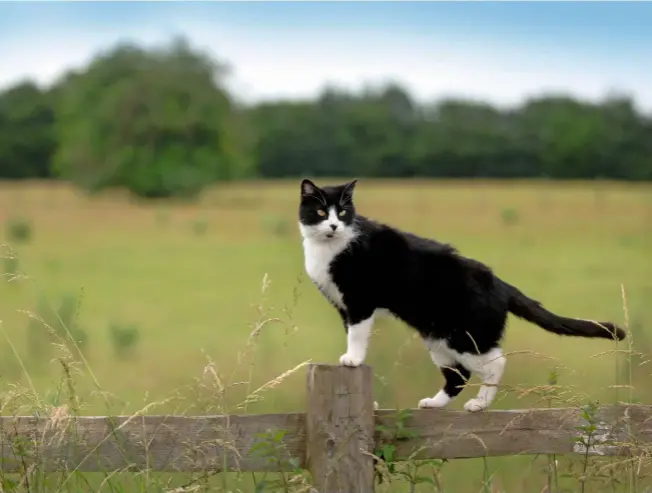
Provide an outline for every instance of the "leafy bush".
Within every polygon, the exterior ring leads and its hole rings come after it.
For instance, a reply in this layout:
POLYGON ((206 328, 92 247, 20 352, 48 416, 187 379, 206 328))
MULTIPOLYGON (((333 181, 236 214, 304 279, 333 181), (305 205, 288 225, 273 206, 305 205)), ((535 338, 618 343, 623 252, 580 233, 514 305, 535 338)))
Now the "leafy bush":
POLYGON ((513 208, 506 208, 501 211, 501 219, 504 225, 516 225, 519 221, 519 215, 517 210, 513 208))
POLYGON ((134 325, 125 325, 113 323, 109 327, 108 332, 115 356, 121 359, 125 359, 131 355, 138 344, 140 340, 140 330, 134 325))
POLYGON ((10 241, 18 243, 27 243, 31 240, 33 231, 32 229, 31 222, 25 218, 15 217, 7 220, 5 225, 6 229, 6 233, 9 240, 10 241))

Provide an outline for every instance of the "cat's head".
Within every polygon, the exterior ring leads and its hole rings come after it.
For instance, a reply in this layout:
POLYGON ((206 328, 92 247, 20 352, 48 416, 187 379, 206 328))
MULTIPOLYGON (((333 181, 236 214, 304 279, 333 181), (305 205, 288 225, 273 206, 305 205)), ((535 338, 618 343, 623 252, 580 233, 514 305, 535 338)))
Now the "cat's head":
POLYGON ((318 241, 348 241, 355 236, 354 224, 355 212, 353 201, 353 193, 357 180, 338 185, 319 187, 309 180, 303 179, 300 186, 299 224, 302 236, 318 241))

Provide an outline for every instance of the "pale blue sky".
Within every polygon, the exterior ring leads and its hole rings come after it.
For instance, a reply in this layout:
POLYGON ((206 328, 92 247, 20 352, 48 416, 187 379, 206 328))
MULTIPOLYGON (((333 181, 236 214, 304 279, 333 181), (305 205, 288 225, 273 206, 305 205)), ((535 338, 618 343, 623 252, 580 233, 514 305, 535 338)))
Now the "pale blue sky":
POLYGON ((87 2, 0 3, 0 87, 30 76, 47 85, 66 69, 84 64, 94 53, 126 38, 149 44, 162 42, 177 34, 183 34, 194 44, 211 50, 218 58, 229 62, 234 69, 229 84, 235 94, 246 101, 278 97, 311 97, 329 83, 355 88, 391 79, 402 83, 422 100, 452 95, 481 98, 503 106, 521 102, 525 97, 547 91, 567 92, 586 99, 600 99, 610 91, 632 94, 645 109, 652 112, 652 3, 646 2, 210 2, 87 2))

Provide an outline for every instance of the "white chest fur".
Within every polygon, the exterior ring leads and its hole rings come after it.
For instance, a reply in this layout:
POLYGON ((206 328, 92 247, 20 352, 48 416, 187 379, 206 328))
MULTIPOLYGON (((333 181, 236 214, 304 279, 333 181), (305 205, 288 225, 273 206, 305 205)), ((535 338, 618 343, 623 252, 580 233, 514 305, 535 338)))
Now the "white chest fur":
POLYGON ((332 302, 339 307, 344 307, 343 302, 342 295, 337 286, 333 281, 330 270, 331 264, 335 257, 346 248, 348 241, 334 241, 326 242, 316 241, 309 239, 304 239, 303 243, 305 264, 306 271, 311 280, 315 283, 322 293, 332 302))

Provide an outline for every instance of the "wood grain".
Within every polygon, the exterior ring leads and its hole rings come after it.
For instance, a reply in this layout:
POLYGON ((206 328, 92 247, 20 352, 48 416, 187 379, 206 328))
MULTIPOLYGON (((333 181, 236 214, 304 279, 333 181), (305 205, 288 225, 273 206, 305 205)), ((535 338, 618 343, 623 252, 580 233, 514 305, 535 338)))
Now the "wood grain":
MULTIPOLYGON (((584 453, 587 447, 573 439, 587 434, 581 427, 587 424, 578 408, 557 409, 540 409, 470 413, 430 409, 413 410, 410 417, 404 421, 406 428, 415 432, 416 438, 395 442, 398 457, 405 459, 420 451, 413 457, 426 458, 467 458, 529 454, 559 454, 584 453)), ((589 454, 614 456, 627 454, 641 448, 647 448, 648 452, 652 452, 652 406, 628 405, 599 407, 592 420, 597 428, 590 436, 584 436, 584 443, 589 444, 589 454)), ((376 425, 393 428, 395 412, 382 410, 376 413, 376 425)))
MULTIPOLYGON (((371 392, 371 369, 365 366, 354 369, 314 364, 308 371, 308 410, 312 418, 303 413, 217 416, 170 416, 68 417, 57 419, 29 417, 0 417, 0 467, 4 472, 19 471, 34 465, 44 471, 116 471, 120 470, 191 471, 228 470, 257 471, 288 470, 291 461, 318 474, 334 474, 338 481, 356 481, 351 476, 361 477, 358 491, 365 491, 373 471, 363 451, 372 451, 374 443, 389 439, 396 447, 397 458, 466 458, 507 455, 584 453, 586 448, 574 438, 587 434, 580 429, 586 422, 577 408, 491 411, 472 414, 465 412, 437 410, 412 410, 404 425, 417 436, 406 440, 393 440, 391 431, 395 424, 395 411, 388 410, 373 411, 371 392), (271 455, 261 456, 251 453, 256 443, 281 430, 285 432, 271 455), (375 424, 388 429, 389 433, 374 431, 375 424)), ((633 405, 601 406, 595 414, 596 429, 590 438, 589 454, 611 456, 643 453, 652 454, 652 406, 633 405)), ((329 486, 319 492, 340 491, 329 486)))
POLYGON ((306 448, 306 463, 312 475, 312 485, 320 493, 371 493, 374 489, 374 468, 372 455, 374 440, 374 405, 372 393, 372 369, 365 365, 355 368, 349 368, 342 366, 318 365, 309 365, 307 377, 306 448))
POLYGON ((0 431, 1 467, 3 471, 21 471, 26 465, 33 464, 46 471, 78 470, 83 471, 148 470, 167 471, 233 470, 266 470, 289 469, 289 459, 296 458, 302 466, 305 454, 304 414, 273 414, 218 416, 199 416, 89 417, 65 418, 55 422, 46 418, 24 417, 0 417, 0 431), (252 446, 261 440, 260 435, 271 431, 284 430, 288 432, 275 448, 275 456, 259 457, 250 453, 252 446))

